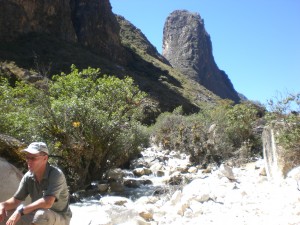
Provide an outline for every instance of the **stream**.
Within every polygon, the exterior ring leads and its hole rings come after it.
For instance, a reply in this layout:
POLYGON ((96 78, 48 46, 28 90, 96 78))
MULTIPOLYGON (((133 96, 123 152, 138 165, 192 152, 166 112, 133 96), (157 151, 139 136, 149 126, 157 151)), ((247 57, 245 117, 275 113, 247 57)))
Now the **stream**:
POLYGON ((300 225, 300 192, 297 188, 297 182, 291 176, 279 182, 269 181, 264 172, 264 159, 257 159, 244 165, 237 167, 222 164, 220 167, 212 166, 207 171, 191 166, 187 155, 150 148, 143 152, 143 157, 140 162, 133 162, 137 167, 133 166, 133 170, 118 170, 112 174, 119 178, 118 182, 123 185, 116 187, 121 192, 112 192, 84 199, 79 203, 70 204, 73 215, 70 225, 165 225, 169 224, 176 225, 222 224, 253 225, 261 224, 272 225, 300 225), (132 185, 131 188, 123 184, 132 185), (138 177, 136 169, 140 172, 138 177))

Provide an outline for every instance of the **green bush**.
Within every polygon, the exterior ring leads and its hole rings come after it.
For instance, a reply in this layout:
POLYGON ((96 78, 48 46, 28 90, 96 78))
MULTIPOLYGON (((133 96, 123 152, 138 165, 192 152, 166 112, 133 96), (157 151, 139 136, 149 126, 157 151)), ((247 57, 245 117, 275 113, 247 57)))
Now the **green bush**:
POLYGON ((207 131, 208 128, 204 120, 201 120, 202 115, 198 114, 187 116, 181 115, 180 108, 171 113, 164 113, 159 116, 155 125, 151 128, 154 142, 158 145, 161 145, 163 148, 177 151, 184 152, 191 155, 191 161, 195 163, 199 163, 199 161, 204 161, 207 154, 207 142, 208 138, 207 131))
POLYGON ((300 147, 300 115, 299 117, 300 111, 300 93, 294 94, 290 93, 285 96, 272 99, 268 101, 269 112, 267 116, 268 123, 272 123, 275 121, 283 122, 285 124, 281 128, 280 135, 278 135, 276 141, 283 145, 287 151, 292 150, 296 150, 300 153, 299 145, 300 147))
POLYGON ((39 124, 40 119, 38 118, 40 114, 40 110, 41 106, 40 103, 43 98, 44 93, 33 86, 26 84, 23 82, 16 83, 16 87, 14 88, 11 87, 6 79, 0 79, 0 107, 1 111, 0 118, 0 128, 1 132, 12 136, 18 139, 31 141, 40 139, 37 124, 39 124))
POLYGON ((142 112, 141 104, 146 95, 134 85, 132 78, 127 77, 122 80, 117 78, 104 75, 100 78, 100 70, 91 68, 80 71, 73 65, 70 74, 64 74, 53 76, 53 82, 48 82, 48 88, 42 91, 29 84, 20 83, 14 88, 9 87, 8 83, 4 81, 1 84, 1 95, 0 104, 5 113, 1 113, 1 130, 10 135, 23 139, 27 142, 39 140, 45 140, 52 149, 52 154, 57 156, 56 161, 65 171, 73 188, 83 185, 91 180, 100 178, 102 173, 108 168, 122 165, 139 152, 141 146, 147 144, 147 136, 142 125, 138 122, 142 112))
POLYGON ((165 113, 160 115, 152 129, 152 133, 156 144, 160 144, 165 148, 185 152, 191 155, 191 162, 206 165, 212 162, 220 163, 221 159, 227 159, 235 155, 234 153, 243 147, 247 146, 250 154, 243 157, 249 157, 253 149, 261 148, 261 139, 254 134, 255 121, 257 120, 258 109, 254 104, 247 102, 241 104, 235 105, 230 101, 224 100, 214 107, 210 106, 204 107, 200 113, 184 116, 177 111, 172 113, 165 113))

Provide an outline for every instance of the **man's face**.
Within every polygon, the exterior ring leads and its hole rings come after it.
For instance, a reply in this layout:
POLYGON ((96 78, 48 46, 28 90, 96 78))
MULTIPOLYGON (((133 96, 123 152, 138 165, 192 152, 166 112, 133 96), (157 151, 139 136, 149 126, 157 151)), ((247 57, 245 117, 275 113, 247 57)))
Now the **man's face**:
POLYGON ((25 156, 28 167, 28 168, 31 172, 35 172, 39 170, 47 161, 47 155, 41 154, 33 154, 27 153, 26 156, 25 156))

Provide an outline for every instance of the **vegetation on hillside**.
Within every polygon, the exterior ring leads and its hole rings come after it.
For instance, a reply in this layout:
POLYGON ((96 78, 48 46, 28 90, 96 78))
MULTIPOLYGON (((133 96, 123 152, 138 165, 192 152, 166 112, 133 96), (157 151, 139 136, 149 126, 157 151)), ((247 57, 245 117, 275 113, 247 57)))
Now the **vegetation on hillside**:
POLYGON ((126 56, 119 57, 125 57, 128 62, 124 65, 120 65, 112 61, 107 60, 105 57, 95 54, 92 50, 78 44, 72 43, 68 43, 50 35, 30 33, 10 42, 0 42, 0 71, 2 67, 10 68, 12 63, 16 66, 12 66, 24 72, 15 70, 11 71, 13 76, 17 79, 23 79, 23 73, 28 74, 30 73, 50 77, 54 74, 58 74, 62 72, 69 73, 71 64, 75 64, 80 70, 88 67, 97 68, 101 68, 102 72, 108 75, 113 75, 121 79, 125 76, 130 76, 140 88, 140 89, 148 94, 148 101, 151 101, 151 108, 148 107, 148 117, 145 121, 149 124, 153 122, 160 112, 171 111, 181 105, 187 113, 194 112, 199 110, 199 102, 210 100, 213 102, 216 96, 208 91, 200 85, 196 85, 191 82, 181 74, 159 59, 148 55, 147 53, 134 48, 134 46, 129 46, 123 43, 127 51, 126 56), (201 99, 202 94, 208 92, 209 98, 201 99))
POLYGON ((299 114, 299 95, 290 95, 285 99, 275 102, 270 101, 270 108, 267 114, 265 108, 249 101, 237 105, 228 100, 222 100, 215 105, 210 104, 202 105, 201 111, 187 116, 180 107, 171 112, 162 113, 157 119, 155 124, 147 127, 141 123, 147 101, 146 94, 135 85, 132 78, 126 77, 122 79, 102 74, 100 69, 89 68, 81 70, 72 65, 70 74, 63 74, 53 76, 51 80, 45 78, 34 83, 17 82, 10 84, 6 74, 1 73, 0 92, 0 129, 2 133, 12 136, 27 143, 34 141, 45 141, 52 151, 52 162, 57 164, 65 171, 72 191, 87 184, 92 180, 101 179, 102 174, 109 168, 123 166, 131 159, 138 156, 142 148, 148 145, 150 139, 164 148, 190 154, 192 163, 205 167, 210 163, 220 163, 225 160, 234 158, 237 163, 243 163, 253 156, 259 156, 262 152, 261 133, 256 129, 266 117, 269 121, 280 120, 285 122, 286 124, 279 141, 284 144, 288 149, 299 148, 300 141, 299 114), (294 110, 286 110, 291 103, 294 110))

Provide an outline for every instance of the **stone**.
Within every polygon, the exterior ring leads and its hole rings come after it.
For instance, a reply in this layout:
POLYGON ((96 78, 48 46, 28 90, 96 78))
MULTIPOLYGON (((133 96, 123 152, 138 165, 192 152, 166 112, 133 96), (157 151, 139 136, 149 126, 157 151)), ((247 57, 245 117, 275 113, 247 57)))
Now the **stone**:
MULTIPOLYGON (((0 177, 0 202, 5 201, 13 196, 13 194, 17 191, 18 187, 23 175, 21 171, 19 170, 14 166, 8 162, 7 163, 6 159, 0 157, 0 172, 1 170, 0 177)), ((25 200, 24 204, 26 205, 30 203, 30 201, 29 197, 25 200)), ((6 219, 13 213, 13 211, 9 211, 8 213, 8 217, 6 219)), ((0 225, 5 225, 5 221, 1 222, 0 221, 0 225)))
POLYGON ((23 174, 15 167, 4 159, 0 157, 0 172, 1 170, 0 177, 0 202, 4 201, 12 197, 13 195, 16 191, 22 178, 23 174))
POLYGON ((260 170, 259 175, 262 176, 267 176, 267 175, 265 167, 262 167, 260 170))
POLYGON ((157 173, 157 171, 162 170, 163 166, 161 163, 157 162, 155 163, 154 164, 150 166, 150 170, 154 172, 152 173, 157 173))
POLYGON ((142 168, 137 168, 133 170, 133 174, 136 176, 140 176, 138 177, 145 175, 150 175, 152 173, 151 169, 149 169, 144 167, 142 168))
POLYGON ((124 191, 124 187, 123 183, 117 181, 113 181, 109 183, 109 188, 108 188, 110 192, 118 192, 120 193, 124 191))
POLYGON ((287 177, 288 178, 294 179, 295 181, 300 182, 300 166, 294 168, 288 172, 287 177))
POLYGON ((147 211, 140 211, 139 214, 141 217, 147 221, 154 219, 153 218, 153 214, 147 211))
POLYGON ((263 153, 265 161, 266 167, 266 172, 269 179, 280 183, 287 176, 288 172, 300 164, 299 149, 285 149, 283 145, 277 141, 278 136, 282 133, 280 132, 286 128, 286 124, 282 122, 273 122, 273 123, 265 127, 262 134, 263 148, 263 153))
POLYGON ((176 172, 175 172, 170 175, 170 180, 169 178, 168 184, 173 185, 178 185, 182 183, 183 182, 183 178, 182 174, 178 171, 176 172))
POLYGON ((226 177, 230 180, 234 180, 236 179, 233 173, 233 172, 232 168, 224 164, 221 164, 220 168, 219 169, 220 172, 226 177))
POLYGON ((107 183, 103 184, 98 184, 98 190, 101 192, 106 192, 108 190, 109 186, 109 184, 105 184, 107 183))
POLYGON ((189 174, 190 173, 197 173, 198 170, 197 167, 193 167, 195 166, 191 167, 188 169, 189 174))
POLYGON ((17 167, 17 168, 21 168, 24 167, 24 159, 22 159, 22 157, 20 153, 20 150, 26 147, 26 144, 23 143, 17 139, 8 135, 0 134, 0 156, 4 158, 10 163, 17 167))
POLYGON ((163 177, 165 174, 166 173, 162 170, 158 170, 156 173, 156 176, 159 177, 163 177))
POLYGON ((124 179, 124 186, 131 188, 136 188, 140 187, 142 183, 141 180, 130 178, 128 179, 124 179))
POLYGON ((111 169, 106 172, 106 178, 110 181, 122 181, 123 177, 124 177, 124 173, 123 172, 120 168, 115 168, 117 169, 111 169))

